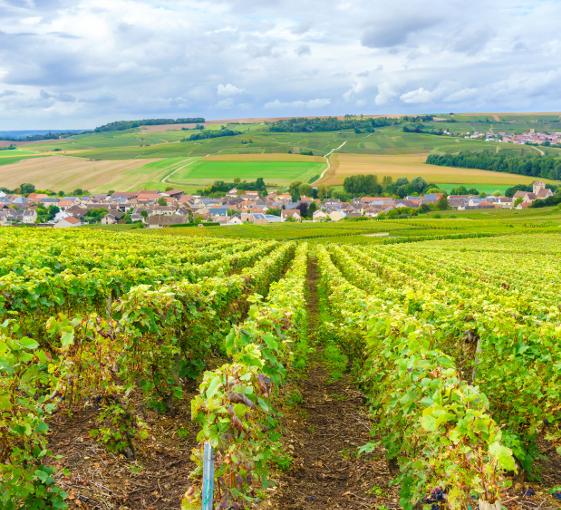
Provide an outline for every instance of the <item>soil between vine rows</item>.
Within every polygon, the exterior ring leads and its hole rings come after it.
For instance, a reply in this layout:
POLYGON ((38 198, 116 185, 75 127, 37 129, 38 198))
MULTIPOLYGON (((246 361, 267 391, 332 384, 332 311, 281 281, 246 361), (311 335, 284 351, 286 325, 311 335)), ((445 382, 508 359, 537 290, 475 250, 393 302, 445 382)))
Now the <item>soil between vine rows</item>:
POLYGON ((310 341, 319 347, 311 357, 305 378, 299 383, 304 402, 285 412, 283 435, 287 449, 293 453, 293 464, 289 472, 283 475, 267 506, 277 510, 333 510, 342 509, 351 510, 379 508, 384 504, 387 509, 399 508, 398 488, 390 483, 393 477, 386 462, 383 449, 379 448, 372 453, 357 458, 357 449, 370 440, 370 424, 363 396, 356 388, 354 381, 347 375, 337 380, 333 380, 324 359, 321 347, 321 339, 315 337, 320 329, 320 305, 318 293, 319 274, 315 260, 311 258, 308 271, 308 326, 310 341))

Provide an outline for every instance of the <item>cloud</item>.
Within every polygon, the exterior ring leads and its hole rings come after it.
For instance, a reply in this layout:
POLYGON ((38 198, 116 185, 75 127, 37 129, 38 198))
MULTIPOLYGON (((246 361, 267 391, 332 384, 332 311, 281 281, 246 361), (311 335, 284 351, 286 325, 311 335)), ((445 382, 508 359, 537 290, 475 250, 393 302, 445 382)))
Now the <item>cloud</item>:
POLYGON ((289 110, 298 109, 320 109, 330 105, 331 104, 331 100, 327 98, 314 98, 316 99, 304 100, 282 101, 278 99, 265 103, 264 108, 270 110, 280 110, 285 109, 289 110))
POLYGON ((409 104, 423 104, 430 103, 434 99, 436 95, 434 91, 430 91, 424 88, 425 87, 421 87, 414 90, 405 93, 400 96, 400 100, 404 103, 409 104))
POLYGON ((365 31, 362 37, 361 42, 364 46, 372 48, 390 48, 406 42, 411 35, 422 31, 438 23, 437 18, 419 16, 403 15, 399 15, 390 19, 380 20, 365 31))
POLYGON ((217 87, 217 94, 222 97, 226 97, 235 96, 243 93, 243 89, 240 88, 230 83, 225 84, 219 84, 217 87))
POLYGON ((208 118, 262 116, 272 111, 280 115, 361 113, 414 113, 420 111, 447 111, 453 105, 454 111, 557 110, 561 97, 561 78, 554 64, 561 59, 561 35, 557 26, 561 15, 561 3, 557 0, 498 0, 492 1, 431 0, 429 10, 425 0, 406 0, 390 3, 379 0, 220 0, 181 0, 0 0, 0 129, 22 129, 87 128, 112 120, 141 117, 202 115, 208 118))

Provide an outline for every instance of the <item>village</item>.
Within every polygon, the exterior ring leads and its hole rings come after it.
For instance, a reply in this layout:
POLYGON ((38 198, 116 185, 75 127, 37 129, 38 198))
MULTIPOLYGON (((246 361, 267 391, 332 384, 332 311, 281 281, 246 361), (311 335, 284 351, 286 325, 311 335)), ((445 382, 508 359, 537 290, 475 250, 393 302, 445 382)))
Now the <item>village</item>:
POLYGON ((551 146, 552 145, 561 145, 561 132, 547 133, 541 132, 537 132, 533 129, 523 133, 516 134, 504 132, 494 132, 492 129, 484 133, 477 131, 466 136, 463 138, 472 139, 483 139, 488 142, 497 142, 518 144, 551 146))
POLYGON ((445 199, 444 208, 460 210, 501 208, 528 208, 534 201, 545 199, 553 195, 543 182, 538 181, 533 184, 533 191, 517 191, 514 196, 446 195, 442 193, 429 193, 418 196, 408 196, 402 199, 383 196, 361 196, 346 202, 338 199, 320 199, 304 196, 295 202, 290 194, 271 192, 262 197, 257 191, 243 191, 233 188, 223 197, 218 198, 187 194, 180 190, 125 192, 62 197, 33 192, 26 195, 0 193, 0 226, 31 225, 57 228, 76 227, 86 224, 99 223, 105 225, 124 223, 137 223, 149 228, 156 228, 204 223, 226 226, 248 223, 257 224, 310 221, 339 221, 349 218, 379 218, 394 210, 416 210, 434 207, 445 199))

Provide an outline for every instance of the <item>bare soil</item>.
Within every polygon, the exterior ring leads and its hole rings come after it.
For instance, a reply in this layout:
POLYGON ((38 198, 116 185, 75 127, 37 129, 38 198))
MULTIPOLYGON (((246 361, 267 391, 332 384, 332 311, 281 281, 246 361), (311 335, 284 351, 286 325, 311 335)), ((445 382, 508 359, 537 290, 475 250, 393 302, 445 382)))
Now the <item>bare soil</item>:
MULTIPOLYGON (((331 377, 319 348, 312 360, 300 387, 304 402, 291 410, 285 411, 285 428, 283 432, 288 450, 293 452, 293 464, 291 470, 282 477, 267 506, 279 510, 334 510, 339 509, 352 510, 377 508, 384 504, 387 508, 399 508, 397 487, 391 485, 392 476, 385 460, 384 450, 380 448, 371 454, 357 457, 357 449, 370 440, 370 424, 364 398, 348 375, 334 382, 331 377)), ((319 329, 319 307, 317 287, 318 273, 316 263, 311 261, 308 274, 309 298, 309 328, 311 340, 319 329)))
POLYGON ((71 417, 61 412, 55 416, 50 428, 49 446, 55 455, 62 455, 60 460, 52 462, 57 468, 57 484, 67 492, 69 508, 73 510, 177 510, 188 483, 187 476, 193 466, 190 460, 191 449, 195 442, 195 431, 187 415, 170 417, 153 414, 146 416, 151 431, 149 438, 135 443, 136 460, 127 460, 123 455, 109 453, 105 446, 91 437, 89 432, 94 426, 95 411, 91 409, 77 412, 71 417), (179 438, 177 431, 182 428, 186 433, 179 438), (67 468, 65 476, 60 468, 67 468))

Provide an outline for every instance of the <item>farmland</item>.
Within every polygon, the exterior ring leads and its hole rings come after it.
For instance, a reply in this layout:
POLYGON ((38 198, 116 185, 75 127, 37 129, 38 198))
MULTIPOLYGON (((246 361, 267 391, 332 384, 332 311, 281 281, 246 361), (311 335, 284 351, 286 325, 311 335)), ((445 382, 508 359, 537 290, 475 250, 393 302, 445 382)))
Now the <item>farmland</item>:
POLYGON ((274 155, 265 158, 245 157, 239 157, 234 159, 224 158, 206 158, 200 159, 193 164, 177 172, 173 177, 173 183, 197 184, 201 185, 210 184, 218 179, 232 182, 236 178, 244 180, 254 180, 259 177, 264 178, 267 183, 287 185, 296 180, 307 182, 320 174, 326 163, 320 159, 312 160, 301 157, 291 158, 284 154, 280 161, 274 159, 274 155))
POLYGON ((305 504, 314 510, 347 501, 348 509, 360 508, 344 495, 351 492, 372 507, 411 508, 418 502, 437 498, 442 508, 463 509, 473 498, 514 509, 522 505, 555 508, 555 488, 561 483, 557 447, 561 446, 559 369, 551 360, 559 358, 557 290, 557 260, 561 250, 561 213, 556 209, 458 212, 394 221, 350 221, 334 224, 185 228, 140 232, 82 228, 71 232, 24 229, 1 229, 0 279, 1 328, 0 435, 4 442, 0 501, 5 508, 24 508, 39 500, 43 508, 117 507, 150 508, 199 508, 201 484, 200 466, 203 442, 211 442, 215 451, 215 502, 229 506, 243 500, 243 508, 255 508, 264 497, 273 509, 305 504), (345 473, 345 484, 320 487, 316 481, 345 473), (262 477, 273 479, 276 489, 266 489, 262 477), (530 478, 539 469, 541 481, 530 478))
POLYGON ((47 157, 27 157, 11 164, 0 167, 0 179, 2 186, 14 188, 23 182, 30 182, 42 188, 47 189, 71 191, 77 188, 82 188, 91 191, 114 189, 120 189, 124 191, 141 188, 151 180, 158 181, 162 173, 161 169, 148 166, 151 160, 144 159, 92 161, 86 159, 66 156, 49 156, 47 157))
POLYGON ((429 153, 451 153, 478 151, 536 156, 542 154, 559 157, 561 149, 553 147, 536 147, 467 139, 460 135, 466 132, 503 129, 516 132, 532 129, 558 129, 560 121, 558 116, 541 114, 531 115, 504 114, 454 115, 435 116, 435 121, 425 123, 431 129, 450 129, 459 136, 438 136, 426 133, 404 132, 401 124, 382 127, 368 133, 347 129, 337 131, 297 132, 271 131, 267 123, 275 119, 244 119, 205 122, 205 130, 218 130, 222 127, 241 132, 240 135, 185 141, 193 132, 192 126, 174 125, 148 126, 122 131, 86 133, 62 139, 28 143, 13 151, 0 151, 0 164, 4 169, 0 186, 9 187, 24 179, 40 186, 50 186, 67 191, 77 187, 93 191, 155 189, 164 189, 168 183, 191 193, 216 180, 252 179, 263 177, 269 185, 285 187, 293 181, 308 182, 322 172, 323 156, 337 149, 331 157, 331 169, 318 184, 341 185, 345 177, 356 173, 408 178, 420 176, 449 190, 454 184, 475 185, 488 192, 502 191, 511 185, 531 182, 527 177, 479 170, 426 166, 423 161, 429 153), (24 162, 28 158, 43 157, 39 162, 24 162), (49 159, 54 156, 68 159, 49 159))
POLYGON ((473 169, 456 168, 431 165, 425 164, 426 154, 391 154, 376 155, 336 153, 331 156, 331 168, 318 183, 326 185, 341 185, 346 177, 352 175, 368 174, 375 175, 380 179, 385 176, 389 176, 395 179, 401 177, 413 178, 419 176, 432 183, 477 185, 481 184, 506 186, 521 183, 530 183, 535 179, 531 177, 512 174, 473 169))

